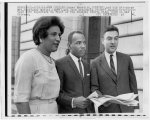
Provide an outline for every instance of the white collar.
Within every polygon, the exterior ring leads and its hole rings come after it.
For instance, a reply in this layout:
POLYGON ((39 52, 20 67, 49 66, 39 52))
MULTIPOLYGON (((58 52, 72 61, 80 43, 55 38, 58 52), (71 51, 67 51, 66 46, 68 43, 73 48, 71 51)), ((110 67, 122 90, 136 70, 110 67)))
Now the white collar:
POLYGON ((81 61, 81 57, 79 58, 78 58, 75 56, 70 52, 69 54, 74 61, 78 61, 80 59, 81 61))
MULTIPOLYGON (((109 53, 105 51, 105 56, 109 58, 111 54, 109 54, 109 53)), ((116 50, 112 55, 115 57, 116 57, 116 50)))

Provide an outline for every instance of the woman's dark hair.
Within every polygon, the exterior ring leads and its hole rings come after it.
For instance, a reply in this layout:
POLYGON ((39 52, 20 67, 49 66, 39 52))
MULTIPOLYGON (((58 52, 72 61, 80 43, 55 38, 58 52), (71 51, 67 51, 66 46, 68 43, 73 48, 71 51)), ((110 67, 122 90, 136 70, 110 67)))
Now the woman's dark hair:
POLYGON ((44 17, 40 17, 36 22, 34 25, 33 29, 32 30, 34 43, 37 45, 41 44, 40 43, 40 39, 45 38, 48 36, 47 30, 51 27, 54 26, 58 26, 60 28, 61 34, 63 34, 65 26, 64 26, 59 17, 53 16, 42 16, 44 17))

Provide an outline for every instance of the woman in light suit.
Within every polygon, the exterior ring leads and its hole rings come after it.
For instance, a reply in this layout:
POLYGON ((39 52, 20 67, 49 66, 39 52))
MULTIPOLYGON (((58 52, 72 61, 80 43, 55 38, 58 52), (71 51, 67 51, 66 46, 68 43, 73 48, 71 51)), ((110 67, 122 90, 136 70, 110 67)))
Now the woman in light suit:
POLYGON ((50 56, 51 52, 53 52, 57 50, 59 44, 61 39, 61 35, 63 34, 64 30, 64 26, 60 19, 58 17, 50 16, 45 16, 47 17, 42 17, 38 19, 34 26, 32 31, 33 33, 33 38, 34 42, 37 46, 37 48, 29 50, 22 55, 17 62, 15 68, 15 84, 14 97, 14 101, 17 107, 19 114, 45 114, 58 113, 58 109, 56 101, 57 96, 58 98, 60 87, 60 81, 55 67, 55 63, 53 59, 50 56))

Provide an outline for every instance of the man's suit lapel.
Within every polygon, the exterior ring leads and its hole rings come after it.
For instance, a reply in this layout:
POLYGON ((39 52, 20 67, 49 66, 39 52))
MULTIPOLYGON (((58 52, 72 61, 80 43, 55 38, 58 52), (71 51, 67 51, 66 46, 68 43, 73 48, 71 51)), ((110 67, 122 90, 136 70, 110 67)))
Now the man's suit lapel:
POLYGON ((81 76, 74 62, 70 56, 69 54, 68 57, 68 61, 70 65, 74 71, 77 77, 78 76, 81 80, 81 76))
POLYGON ((88 69, 89 69, 85 62, 83 61, 82 61, 84 69, 84 76, 83 80, 84 78, 83 82, 87 81, 86 80, 87 75, 88 73, 88 69))
POLYGON ((104 53, 103 53, 100 58, 100 63, 105 72, 110 76, 115 83, 117 82, 116 79, 116 78, 112 72, 106 60, 105 55, 104 53))
POLYGON ((116 51, 117 63, 117 81, 119 79, 120 73, 122 68, 121 68, 123 64, 122 61, 122 59, 119 53, 117 52, 116 51))

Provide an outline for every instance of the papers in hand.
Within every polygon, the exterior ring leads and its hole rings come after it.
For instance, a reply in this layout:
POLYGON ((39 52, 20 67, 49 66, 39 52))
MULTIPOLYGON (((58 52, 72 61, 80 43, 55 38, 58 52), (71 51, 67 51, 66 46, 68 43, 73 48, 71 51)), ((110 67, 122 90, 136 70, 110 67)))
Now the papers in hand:
POLYGON ((140 103, 136 100, 134 99, 139 95, 132 93, 122 94, 115 97, 114 96, 106 95, 102 95, 99 97, 96 91, 94 92, 88 96, 88 100, 89 98, 95 105, 96 106, 98 107, 109 101, 109 102, 113 103, 120 104, 128 106, 138 106, 138 103, 140 103))

